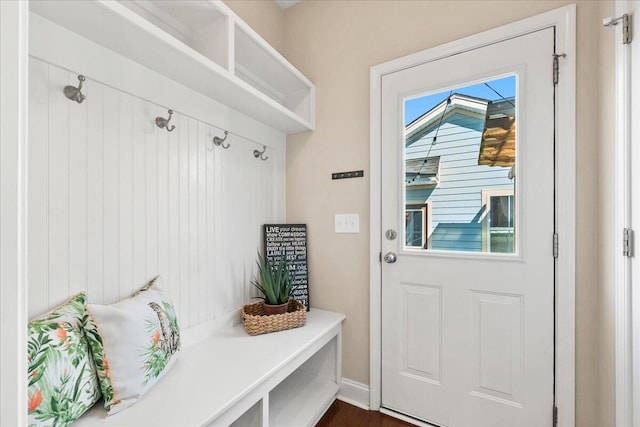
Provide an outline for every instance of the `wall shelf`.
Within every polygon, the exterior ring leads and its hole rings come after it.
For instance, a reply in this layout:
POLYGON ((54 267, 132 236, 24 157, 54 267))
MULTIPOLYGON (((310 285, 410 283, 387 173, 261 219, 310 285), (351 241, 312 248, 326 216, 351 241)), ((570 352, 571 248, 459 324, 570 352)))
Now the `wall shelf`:
POLYGON ((314 117, 315 89, 313 84, 226 6, 220 1, 195 0, 154 2, 146 1, 126 1, 120 2, 99 0, 77 1, 52 1, 30 1, 31 11, 82 36, 240 112, 287 134, 295 133, 314 129, 314 117))

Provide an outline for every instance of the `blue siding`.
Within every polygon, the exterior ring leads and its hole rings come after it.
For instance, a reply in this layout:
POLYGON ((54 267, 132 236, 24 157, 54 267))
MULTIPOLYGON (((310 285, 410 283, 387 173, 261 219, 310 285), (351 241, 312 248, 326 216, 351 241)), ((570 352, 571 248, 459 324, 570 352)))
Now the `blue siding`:
POLYGON ((482 191, 494 188, 511 188, 514 182, 508 179, 509 168, 477 165, 483 127, 483 120, 456 113, 446 120, 439 129, 436 143, 432 145, 435 128, 405 149, 406 158, 411 159, 428 157, 440 156, 440 183, 436 188, 427 190, 407 190, 407 203, 431 201, 432 228, 431 233, 431 248, 437 250, 482 251, 482 225, 480 221, 482 210, 482 191))

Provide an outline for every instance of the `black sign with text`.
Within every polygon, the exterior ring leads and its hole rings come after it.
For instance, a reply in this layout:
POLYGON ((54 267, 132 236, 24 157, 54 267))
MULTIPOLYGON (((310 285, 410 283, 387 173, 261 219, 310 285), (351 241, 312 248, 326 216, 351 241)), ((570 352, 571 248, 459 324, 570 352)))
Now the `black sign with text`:
POLYGON ((277 264, 284 255, 288 261, 291 279, 296 289, 294 292, 294 298, 303 303, 309 311, 308 267, 307 260, 307 233, 306 224, 265 224, 263 229, 264 235, 264 256, 273 264, 277 264))

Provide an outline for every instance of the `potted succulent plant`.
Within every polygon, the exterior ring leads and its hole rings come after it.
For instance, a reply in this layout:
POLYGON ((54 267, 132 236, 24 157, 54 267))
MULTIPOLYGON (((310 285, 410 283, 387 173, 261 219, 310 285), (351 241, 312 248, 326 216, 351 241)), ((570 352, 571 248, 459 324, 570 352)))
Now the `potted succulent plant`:
POLYGON ((260 292, 264 301, 264 310, 267 315, 274 314, 281 314, 286 313, 288 309, 289 301, 292 297, 295 287, 292 282, 289 272, 289 264, 284 256, 279 259, 277 263, 273 263, 259 253, 257 262, 258 268, 258 279, 251 282, 260 292))

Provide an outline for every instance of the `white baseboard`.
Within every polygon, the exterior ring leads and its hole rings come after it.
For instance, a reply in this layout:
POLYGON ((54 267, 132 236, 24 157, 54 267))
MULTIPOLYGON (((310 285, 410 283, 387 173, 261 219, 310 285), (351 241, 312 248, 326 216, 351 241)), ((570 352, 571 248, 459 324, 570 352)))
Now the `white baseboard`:
MULTIPOLYGON (((369 386, 343 377, 342 380, 340 389, 336 397, 339 400, 365 410, 370 410, 369 402, 370 394, 369 386)), ((430 424, 391 410, 384 408, 380 408, 380 412, 413 425, 420 427, 433 427, 434 425, 430 424)))
MULTIPOLYGON (((343 377, 342 380, 340 389, 336 397, 339 400, 365 410, 370 410, 369 402, 370 394, 369 386, 343 377)), ((420 427, 434 427, 434 425, 416 419, 398 412, 381 407, 380 412, 413 425, 420 427)))
POLYGON ((340 390, 338 391, 337 399, 349 404, 353 405, 366 410, 369 410, 369 386, 346 378, 342 378, 340 390))

